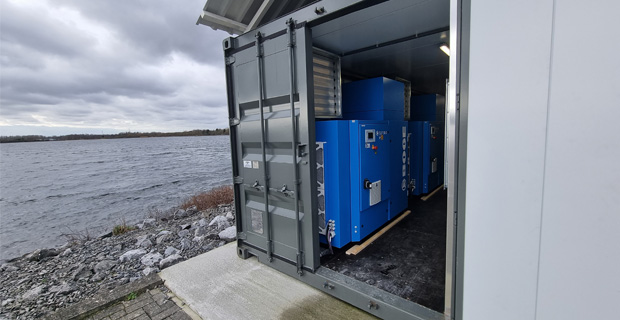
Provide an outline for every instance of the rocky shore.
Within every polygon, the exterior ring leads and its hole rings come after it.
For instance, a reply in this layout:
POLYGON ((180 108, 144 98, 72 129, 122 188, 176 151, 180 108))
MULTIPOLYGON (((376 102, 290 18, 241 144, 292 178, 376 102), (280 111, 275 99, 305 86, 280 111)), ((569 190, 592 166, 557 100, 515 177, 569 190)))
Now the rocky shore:
POLYGON ((193 206, 185 210, 180 209, 151 217, 138 224, 135 229, 115 236, 112 232, 94 238, 77 236, 62 247, 41 249, 19 258, 10 261, 0 266, 0 319, 29 319, 38 318, 94 295, 100 290, 109 290, 147 275, 164 269, 177 263, 213 249, 236 239, 236 232, 233 205, 229 204, 198 212, 193 206))

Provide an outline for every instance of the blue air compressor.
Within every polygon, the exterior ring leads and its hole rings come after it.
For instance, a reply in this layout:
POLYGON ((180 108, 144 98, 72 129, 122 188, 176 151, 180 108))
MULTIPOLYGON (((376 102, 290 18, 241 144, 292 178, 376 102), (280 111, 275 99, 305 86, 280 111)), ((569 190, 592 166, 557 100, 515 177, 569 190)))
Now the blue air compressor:
POLYGON ((418 195, 428 193, 437 187, 443 184, 444 172, 444 122, 438 121, 410 121, 409 126, 411 149, 411 164, 410 166, 412 195, 418 195))
POLYGON ((346 83, 342 86, 342 104, 343 118, 351 120, 395 120, 404 121, 404 84, 398 81, 381 77, 346 83))
MULTIPOLYGON (((319 164, 318 177, 320 191, 319 208, 325 208, 326 235, 331 232, 331 244, 336 247, 341 247, 352 241, 360 241, 389 220, 390 176, 389 166, 390 150, 389 126, 386 121, 358 120, 331 120, 316 122, 317 160, 319 164)), ((322 236, 324 243, 326 238, 322 236)))
POLYGON ((343 120, 316 121, 316 127, 319 216, 319 227, 322 232, 321 240, 339 248, 353 241, 360 241, 407 208, 409 147, 407 143, 408 132, 408 124, 404 119, 404 84, 387 78, 374 78, 343 84, 343 120))

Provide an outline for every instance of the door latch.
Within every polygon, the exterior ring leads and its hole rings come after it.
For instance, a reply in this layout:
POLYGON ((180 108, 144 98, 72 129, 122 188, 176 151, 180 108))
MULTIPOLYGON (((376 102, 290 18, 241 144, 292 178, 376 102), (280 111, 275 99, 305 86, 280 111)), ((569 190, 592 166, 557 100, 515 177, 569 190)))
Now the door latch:
POLYGON ((300 144, 297 146, 298 150, 298 157, 303 157, 307 155, 307 152, 305 152, 306 144, 300 144))

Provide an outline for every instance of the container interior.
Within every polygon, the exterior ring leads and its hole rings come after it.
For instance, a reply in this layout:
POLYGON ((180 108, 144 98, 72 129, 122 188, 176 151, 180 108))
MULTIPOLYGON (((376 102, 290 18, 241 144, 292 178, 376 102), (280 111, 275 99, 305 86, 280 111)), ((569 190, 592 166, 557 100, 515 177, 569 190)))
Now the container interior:
MULTIPOLYGON (((389 1, 329 21, 312 27, 313 46, 340 57, 342 83, 377 77, 385 77, 410 83, 411 95, 430 94, 445 95, 446 81, 449 76, 449 56, 439 49, 441 45, 449 43, 449 1, 389 1)), ((358 243, 353 243, 321 257, 322 266, 441 313, 444 311, 446 248, 446 212, 447 194, 445 190, 441 190, 426 201, 422 201, 419 196, 410 196, 408 206, 411 213, 358 255, 346 255, 345 250, 358 243)), ((324 253, 326 248, 323 244, 321 249, 324 253)))

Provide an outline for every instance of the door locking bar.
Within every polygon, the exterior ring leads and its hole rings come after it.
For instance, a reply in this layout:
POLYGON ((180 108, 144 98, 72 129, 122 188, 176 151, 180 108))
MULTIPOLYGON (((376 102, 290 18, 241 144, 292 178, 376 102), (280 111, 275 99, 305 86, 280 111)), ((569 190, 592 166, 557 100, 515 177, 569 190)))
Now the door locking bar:
MULTIPOLYGON (((272 241, 271 216, 269 209, 269 199, 268 176, 266 156, 266 150, 265 125, 263 105, 264 98, 263 94, 264 90, 263 75, 263 70, 262 66, 264 58, 261 49, 262 36, 260 32, 256 32, 257 63, 259 95, 258 106, 260 113, 261 135, 261 147, 262 153, 264 188, 263 187, 264 199, 264 207, 266 219, 267 253, 267 255, 270 262, 273 262, 272 241)), ((255 187, 258 186, 258 181, 255 182, 255 187)))
MULTIPOLYGON (((290 19, 286 21, 287 27, 287 32, 289 37, 288 42, 290 81, 290 103, 292 138, 292 142, 291 147, 293 155, 292 161, 292 165, 294 173, 294 200, 296 233, 297 237, 297 248, 296 261, 297 273, 302 276, 303 273, 302 231, 300 223, 299 200, 299 183, 298 160, 298 149, 301 157, 306 155, 303 151, 304 145, 298 143, 294 98, 295 90, 295 59, 294 52, 295 44, 294 37, 295 23, 293 19, 290 19)), ((283 185, 282 192, 286 189, 286 185, 283 185)))

